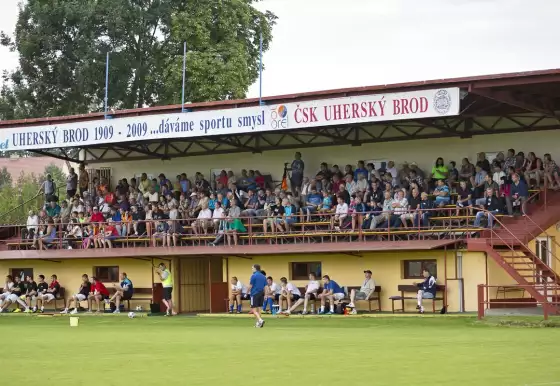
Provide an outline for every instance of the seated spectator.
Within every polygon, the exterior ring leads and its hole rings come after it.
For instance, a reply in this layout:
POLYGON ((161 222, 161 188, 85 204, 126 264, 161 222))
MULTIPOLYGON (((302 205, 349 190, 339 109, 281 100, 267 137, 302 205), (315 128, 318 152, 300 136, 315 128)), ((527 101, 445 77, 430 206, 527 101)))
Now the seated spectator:
POLYGON ((474 227, 480 227, 481 220, 486 217, 488 220, 488 227, 492 228, 493 225, 494 215, 499 213, 502 209, 502 205, 497 197, 494 192, 491 188, 487 190, 484 204, 480 206, 482 210, 477 213, 474 223, 474 227))
POLYGON ((557 190, 560 189, 560 169, 554 160, 552 160, 551 155, 547 153, 544 156, 544 175, 545 183, 548 183, 548 188, 557 190))
POLYGON ((385 222, 390 222, 393 214, 393 206, 394 200, 392 197, 392 192, 388 191, 384 191, 384 199, 381 214, 377 215, 371 217, 370 228, 371 230, 377 228, 377 226, 385 222))
MULTIPOLYGON (((401 222, 404 228, 408 228, 408 221, 413 222, 417 212, 416 211, 420 209, 420 205, 421 199, 418 189, 414 187, 410 196, 407 200, 407 204, 406 213, 401 214, 400 217, 401 222)), ((398 214, 395 209, 395 214, 399 215, 398 214)))
MULTIPOLYGON (((25 312, 30 312, 29 308, 25 302, 25 298, 26 284, 22 282, 20 276, 13 276, 13 284, 10 289, 8 289, 9 294, 5 297, 2 304, 0 304, 0 312, 9 308, 11 304, 18 304, 24 307, 25 312)), ((21 312, 21 309, 17 308, 13 312, 21 312)), ((6 286, 10 287, 8 281, 6 286)))
POLYGON ((77 314, 80 306, 80 302, 87 300, 89 296, 91 288, 91 283, 89 282, 89 278, 87 274, 82 274, 82 282, 79 288, 77 293, 73 295, 67 300, 65 309, 60 314, 77 314), (71 309, 72 302, 74 302, 74 308, 69 312, 70 307, 71 309))
POLYGON ((45 205, 45 210, 48 217, 50 217, 54 219, 59 219, 61 211, 61 207, 54 201, 52 201, 47 205, 45 205))
POLYGON ((339 231, 343 228, 344 224, 348 217, 349 209, 348 205, 340 195, 337 199, 338 203, 335 209, 335 215, 331 217, 331 229, 339 231))
POLYGON ((457 189, 457 198, 456 205, 457 209, 456 212, 456 216, 460 216, 460 209, 467 207, 469 208, 469 213, 472 213, 472 191, 467 186, 467 181, 461 180, 459 186, 457 189))
POLYGON ((438 180, 437 185, 434 191, 435 201, 436 206, 441 207, 445 206, 446 205, 450 202, 450 190, 448 186, 446 185, 444 180, 438 180))
POLYGON ((196 220, 191 224, 194 235, 201 233, 206 234, 208 233, 208 228, 212 223, 212 211, 207 207, 203 207, 200 211, 196 220))
POLYGON ((540 183, 543 178, 544 174, 544 165, 541 159, 536 157, 535 152, 529 152, 525 163, 526 165, 525 173, 527 180, 528 184, 530 184, 532 180, 536 181, 534 186, 538 189, 540 189, 540 183))
POLYGON ((430 228, 429 227, 429 219, 433 216, 434 212, 433 210, 435 206, 434 201, 430 200, 429 195, 425 192, 421 192, 421 200, 419 209, 416 214, 414 221, 414 226, 419 228, 421 226, 426 229, 430 228))
POLYGON ((468 158, 463 158, 461 168, 459 174, 459 178, 463 180, 470 181, 470 179, 476 174, 475 167, 472 163, 471 164, 468 158))
POLYGON ((47 220, 47 225, 45 233, 36 238, 36 246, 34 243, 33 247, 37 247, 40 250, 45 250, 55 241, 57 229, 53 219, 49 216, 47 220))
POLYGON ((399 189, 396 195, 396 199, 392 202, 393 213, 390 217, 390 222, 392 227, 399 227, 402 221, 401 216, 407 214, 409 207, 408 201, 405 195, 405 189, 399 189))
POLYGON ((384 197, 383 190, 381 188, 378 180, 375 180, 371 182, 370 189, 367 191, 365 201, 369 201, 382 202, 384 197))
POLYGON ((506 196, 506 202, 507 210, 509 215, 513 215, 513 207, 519 207, 523 216, 527 215, 526 214, 526 204, 529 197, 529 192, 527 184, 525 181, 521 180, 519 174, 515 173, 512 177, 513 182, 511 185, 511 195, 506 196))
POLYGON ((100 237, 97 239, 99 248, 104 248, 105 246, 108 248, 112 248, 112 241, 119 237, 119 234, 115 225, 112 219, 107 219, 107 224, 101 227, 100 233, 100 237))
POLYGON ((88 296, 88 313, 92 312, 93 303, 95 303, 97 308, 96 313, 101 313, 100 305, 102 301, 105 301, 109 299, 109 293, 107 289, 102 282, 95 277, 92 277, 92 280, 90 289, 90 293, 88 296))
POLYGON ((345 177, 345 190, 351 195, 358 193, 356 192, 358 191, 356 182, 354 180, 352 175, 351 174, 347 174, 345 177))
POLYGON ((320 219, 323 220, 325 219, 324 215, 330 213, 332 213, 333 207, 332 200, 332 196, 330 191, 323 191, 322 194, 322 201, 321 205, 318 210, 318 212, 321 216, 320 219))
POLYGON ((505 182, 501 179, 506 176, 504 172, 505 171, 502 171, 500 164, 496 163, 494 164, 493 165, 493 169, 494 171, 492 179, 498 186, 504 183, 505 182))
POLYGON ((240 219, 241 211, 237 204, 236 200, 232 200, 230 209, 226 218, 226 232, 228 246, 231 246, 231 241, 236 247, 238 242, 238 233, 243 233, 247 231, 245 227, 240 219))
POLYGON ((323 199, 321 195, 317 191, 316 187, 312 185, 310 194, 306 198, 305 206, 301 208, 301 212, 302 216, 306 216, 306 221, 309 222, 311 221, 311 214, 316 213, 319 209, 322 203, 323 199))
POLYGON ((115 311, 112 313, 116 314, 120 313, 120 301, 126 301, 132 299, 134 291, 132 282, 131 282, 126 273, 122 272, 121 275, 121 280, 120 285, 115 284, 114 286, 115 292, 113 296, 109 299, 109 302, 114 302, 116 307, 115 311))
POLYGON ((33 210, 30 210, 28 214, 27 223, 26 222, 26 227, 22 229, 22 239, 25 240, 33 240, 38 231, 39 222, 39 218, 38 217, 33 210))
POLYGON ((419 311, 419 313, 424 313, 424 308, 422 304, 422 299, 434 299, 436 296, 436 278, 426 269, 423 270, 423 275, 425 279, 422 283, 414 283, 419 289, 417 295, 417 308, 419 311))
MULTIPOLYGON (((49 286, 45 281, 45 276, 41 274, 39 275, 38 276, 38 282, 37 284, 36 295, 31 298, 31 302, 35 304, 33 307, 32 311, 33 313, 37 312, 37 298, 40 296, 44 296, 47 292, 49 286)), ((1 300, 1 296, 0 294, 0 298, 1 300)))
POLYGON ((278 313, 283 313, 282 309, 283 301, 285 300, 287 304, 287 310, 290 310, 292 307, 292 302, 299 302, 301 297, 301 293, 299 289, 293 284, 288 282, 286 278, 282 277, 280 280, 281 282, 281 286, 279 298, 278 302, 279 308, 278 313))
POLYGON ((367 173, 363 172, 358 174, 358 177, 355 185, 355 189, 356 193, 360 192, 364 194, 367 190, 368 186, 368 182, 366 178, 367 173))
POLYGON ((299 305, 304 304, 303 312, 302 313, 303 315, 307 314, 307 308, 309 300, 314 301, 318 298, 318 292, 320 288, 320 284, 318 280, 317 282, 316 275, 313 273, 309 273, 309 280, 310 280, 306 286, 306 291, 303 299, 301 298, 297 300, 295 304, 284 313, 290 315, 299 305))
POLYGON ((318 295, 319 300, 320 298, 321 304, 319 314, 325 314, 325 305, 327 300, 329 301, 330 311, 326 314, 334 314, 334 305, 335 301, 339 301, 345 298, 345 294, 341 287, 335 281, 330 279, 329 275, 324 275, 323 278, 324 288, 322 293, 318 295))
POLYGON ((353 233, 357 229, 361 229, 363 222, 364 217, 367 212, 366 206, 363 202, 361 194, 359 194, 355 199, 355 204, 351 213, 352 229, 351 229, 353 233))
POLYGON ((276 197, 274 203, 268 206, 267 211, 267 215, 268 217, 263 220, 263 233, 266 235, 268 232, 268 228, 270 227, 271 232, 274 233, 276 228, 276 224, 281 221, 284 213, 284 207, 280 198, 276 197))
POLYGON ((283 211, 282 218, 276 221, 276 228, 278 232, 285 232, 283 231, 289 232, 291 227, 296 221, 296 215, 297 211, 294 205, 291 204, 289 198, 284 198, 282 201, 283 211))
POLYGON ((212 213, 212 217, 213 227, 216 232, 217 232, 220 226, 220 224, 225 218, 225 212, 221 202, 220 201, 216 201, 214 210, 212 213))
POLYGON ((159 239, 160 241, 161 239, 163 247, 171 245, 168 244, 169 238, 169 224, 162 218, 158 216, 155 223, 155 230, 153 236, 152 234, 152 239, 153 247, 157 247, 159 239))
MULTIPOLYGON (((483 191, 488 192, 490 188, 496 194, 499 190, 499 186, 492 178, 488 173, 485 177, 485 181, 484 186, 485 190, 483 191)), ((486 200, 486 196, 483 197, 476 200, 475 201, 475 205, 484 205, 484 204, 486 200)))
POLYGON ((281 293, 281 286, 274 282, 272 277, 268 275, 267 280, 267 284, 265 288, 265 300, 263 308, 263 312, 267 312, 267 307, 271 312, 274 304, 274 301, 279 302, 279 298, 281 293))
POLYGON ((62 200, 60 206, 61 204, 60 211, 60 217, 62 224, 66 224, 70 221, 71 213, 71 209, 68 204, 66 200, 62 200))
POLYGON ((44 313, 44 307, 45 303, 49 303, 55 299, 58 295, 61 287, 57 279, 57 275, 51 275, 51 281, 45 293, 39 293, 37 296, 36 309, 37 307, 39 313, 44 313))
POLYGON ((246 217, 254 217, 257 215, 257 211, 259 204, 258 198, 254 190, 249 190, 248 193, 248 199, 245 205, 246 209, 241 212, 241 216, 246 217))
POLYGON ((361 287, 359 291, 352 289, 350 293, 350 302, 348 305, 348 307, 353 309, 351 314, 356 314, 355 303, 356 300, 363 300, 367 301, 371 296, 374 293, 376 285, 372 277, 372 270, 365 270, 364 272, 365 278, 364 282, 361 287))
POLYGON ((241 314, 242 308, 242 300, 249 300, 250 297, 247 291, 247 286, 243 285, 235 276, 231 278, 231 291, 229 301, 229 313, 233 313, 235 304, 237 304, 237 308, 236 312, 241 314))

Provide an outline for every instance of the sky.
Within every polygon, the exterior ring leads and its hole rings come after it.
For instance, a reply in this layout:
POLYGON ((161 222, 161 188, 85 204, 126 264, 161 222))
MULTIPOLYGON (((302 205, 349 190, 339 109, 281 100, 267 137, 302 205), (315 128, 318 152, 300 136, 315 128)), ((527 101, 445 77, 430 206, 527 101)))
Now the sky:
MULTIPOLYGON (((560 51, 555 47, 560 38, 560 30, 557 26, 557 16, 560 12, 560 1, 556 0, 286 0, 264 0, 256 5, 261 10, 272 10, 279 18, 273 32, 273 41, 269 51, 264 54, 263 96, 268 96, 338 88, 375 85, 476 75, 514 72, 543 69, 560 68, 560 51)), ((17 16, 19 0, 0 0, 0 29, 9 32, 13 31, 17 16)), ((13 69, 17 64, 17 54, 8 52, 3 46, 0 50, 0 71, 13 69)), ((249 89, 248 97, 258 97, 259 91, 258 82, 249 89)))

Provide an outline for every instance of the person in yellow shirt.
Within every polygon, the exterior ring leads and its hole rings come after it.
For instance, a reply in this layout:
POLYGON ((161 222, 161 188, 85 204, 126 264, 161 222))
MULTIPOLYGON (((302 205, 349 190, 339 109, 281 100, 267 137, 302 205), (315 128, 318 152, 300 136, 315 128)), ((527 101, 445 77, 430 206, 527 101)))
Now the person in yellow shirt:
POLYGON ((170 271, 166 267, 164 263, 160 263, 156 271, 162 283, 163 287, 163 303, 167 306, 166 316, 177 315, 173 308, 172 294, 173 288, 173 279, 170 271))

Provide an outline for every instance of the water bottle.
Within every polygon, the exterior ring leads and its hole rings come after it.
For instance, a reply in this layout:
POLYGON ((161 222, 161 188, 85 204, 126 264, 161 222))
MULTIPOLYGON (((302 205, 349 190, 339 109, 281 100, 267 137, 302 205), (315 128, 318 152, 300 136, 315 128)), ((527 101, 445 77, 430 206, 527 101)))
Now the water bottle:
POLYGON ((311 305, 311 314, 315 314, 315 305, 313 302, 311 305))
POLYGON ((272 315, 276 315, 278 313, 279 309, 279 305, 273 305, 271 310, 272 314, 272 315))

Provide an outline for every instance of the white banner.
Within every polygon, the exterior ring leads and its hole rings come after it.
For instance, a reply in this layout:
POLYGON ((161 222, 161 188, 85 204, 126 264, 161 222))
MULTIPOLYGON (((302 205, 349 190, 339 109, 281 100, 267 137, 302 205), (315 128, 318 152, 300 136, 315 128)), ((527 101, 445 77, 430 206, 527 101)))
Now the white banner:
POLYGON ((460 101, 458 88, 450 88, 387 94, 380 94, 308 101, 278 105, 169 114, 159 114, 101 120, 1 129, 0 134, 0 151, 44 149, 62 147, 75 147, 135 141, 212 136, 283 130, 346 124, 449 116, 458 114, 460 101))

